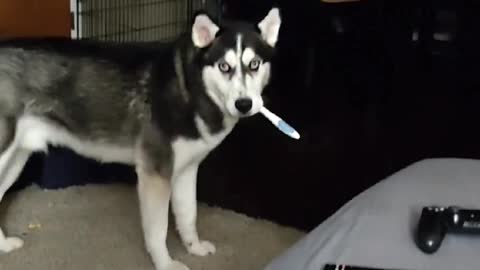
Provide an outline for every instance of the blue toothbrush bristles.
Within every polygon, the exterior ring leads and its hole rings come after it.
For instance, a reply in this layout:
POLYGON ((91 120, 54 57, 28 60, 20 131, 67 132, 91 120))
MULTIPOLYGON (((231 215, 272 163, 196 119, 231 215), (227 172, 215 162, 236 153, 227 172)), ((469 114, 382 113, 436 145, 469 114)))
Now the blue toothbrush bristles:
POLYGON ((299 139, 300 138, 300 134, 291 126, 282 119, 267 109, 267 108, 263 107, 260 111, 265 117, 281 131, 285 134, 295 139, 299 139))

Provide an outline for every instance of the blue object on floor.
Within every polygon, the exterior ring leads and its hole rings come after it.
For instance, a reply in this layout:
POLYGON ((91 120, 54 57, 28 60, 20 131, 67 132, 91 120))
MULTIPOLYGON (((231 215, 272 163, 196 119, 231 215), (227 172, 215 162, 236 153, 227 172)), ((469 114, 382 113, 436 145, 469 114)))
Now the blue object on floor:
POLYGON ((7 190, 7 193, 13 191, 17 190, 22 189, 38 181, 41 177, 43 167, 44 155, 40 153, 37 153, 32 155, 26 164, 22 172, 15 183, 13 184, 11 188, 7 190))
POLYGON ((48 189, 55 189, 64 188, 75 185, 82 185, 94 183, 102 183, 125 182, 136 183, 136 175, 133 167, 119 164, 102 164, 94 160, 85 158, 66 148, 55 148, 51 147, 48 155, 42 155, 42 162, 33 166, 25 167, 23 179, 18 179, 24 183, 33 182, 37 183, 40 187, 48 189))

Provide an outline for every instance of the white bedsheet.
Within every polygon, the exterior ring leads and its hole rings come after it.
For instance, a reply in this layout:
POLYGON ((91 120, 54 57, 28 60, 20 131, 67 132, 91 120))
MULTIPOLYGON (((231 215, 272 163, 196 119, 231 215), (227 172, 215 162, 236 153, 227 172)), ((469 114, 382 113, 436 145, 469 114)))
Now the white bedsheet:
POLYGON ((325 263, 329 262, 377 267, 418 270, 424 269, 441 270, 480 270, 480 236, 454 235, 448 233, 439 250, 431 255, 423 254, 413 242, 413 233, 423 206, 428 205, 439 205, 444 206, 455 205, 463 207, 480 209, 480 161, 464 159, 429 159, 414 164, 398 172, 358 195, 279 257, 275 258, 264 270, 322 270, 325 263))

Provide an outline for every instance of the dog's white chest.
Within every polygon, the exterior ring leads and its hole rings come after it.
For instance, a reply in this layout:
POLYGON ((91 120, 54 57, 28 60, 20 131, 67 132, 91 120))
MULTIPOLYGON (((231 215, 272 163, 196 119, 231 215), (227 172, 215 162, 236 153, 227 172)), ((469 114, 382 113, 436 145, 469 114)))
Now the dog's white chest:
POLYGON ((234 127, 234 123, 227 122, 224 130, 215 134, 210 133, 204 121, 200 117, 196 117, 195 120, 198 129, 201 136, 197 139, 188 139, 181 137, 175 140, 172 144, 174 159, 174 173, 182 170, 186 167, 193 163, 199 163, 216 147, 221 143, 234 127))

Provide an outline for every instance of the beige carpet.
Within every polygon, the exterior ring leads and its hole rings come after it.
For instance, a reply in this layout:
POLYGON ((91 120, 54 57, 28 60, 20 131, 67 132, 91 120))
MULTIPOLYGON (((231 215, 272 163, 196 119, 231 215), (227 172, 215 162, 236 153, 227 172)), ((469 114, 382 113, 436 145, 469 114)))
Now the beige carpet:
MULTIPOLYGON (((0 270, 24 270, 28 269, 45 270, 154 270, 150 260, 145 251, 141 231, 136 193, 133 186, 123 185, 90 185, 83 187, 74 187, 59 191, 44 191, 35 186, 8 195, 0 206, 0 221, 9 235, 19 235, 26 241, 23 248, 8 254, 0 254, 0 270)), ((301 237, 302 233, 292 229, 278 226, 269 222, 254 219, 232 212, 200 205, 199 210, 199 231, 202 237, 216 243, 217 251, 215 255, 202 258, 188 255, 179 241, 176 233, 171 228, 168 243, 172 256, 184 262, 193 270, 207 269, 212 270, 258 270, 301 237)))

